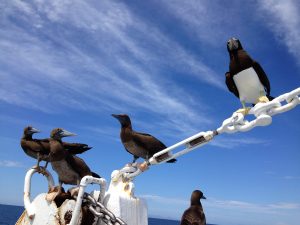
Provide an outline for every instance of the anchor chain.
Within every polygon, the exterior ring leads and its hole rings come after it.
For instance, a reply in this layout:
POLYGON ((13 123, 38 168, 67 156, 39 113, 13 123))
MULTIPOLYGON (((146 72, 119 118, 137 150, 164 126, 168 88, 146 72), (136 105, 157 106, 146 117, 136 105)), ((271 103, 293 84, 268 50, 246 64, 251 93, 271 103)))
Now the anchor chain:
POLYGON ((96 217, 100 219, 106 224, 109 225, 127 225, 121 218, 117 217, 101 203, 96 201, 90 194, 85 193, 83 197, 83 200, 87 205, 91 213, 96 217))
POLYGON ((245 120, 245 116, 241 113, 234 112, 231 117, 227 119, 223 122, 221 127, 217 129, 218 134, 225 133, 234 133, 239 131, 244 132, 248 131, 252 129, 257 126, 266 126, 272 123, 272 116, 278 114, 283 113, 292 109, 297 106, 300 102, 300 97, 299 99, 300 92, 300 88, 299 88, 279 96, 271 101, 266 103, 258 103, 248 112, 257 118, 251 121, 245 120))

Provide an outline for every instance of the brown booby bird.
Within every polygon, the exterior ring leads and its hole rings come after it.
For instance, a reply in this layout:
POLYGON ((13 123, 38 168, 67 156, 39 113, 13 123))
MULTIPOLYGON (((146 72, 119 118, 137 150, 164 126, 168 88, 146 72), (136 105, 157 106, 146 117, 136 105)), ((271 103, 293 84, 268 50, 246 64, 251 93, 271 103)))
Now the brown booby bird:
POLYGON ((202 205, 200 201, 200 199, 206 199, 202 192, 198 190, 194 190, 191 196, 191 203, 190 207, 186 210, 185 211, 182 216, 180 225, 206 225, 206 220, 202 205))
MULTIPOLYGON (((119 121, 121 125, 121 130, 120 134, 121 140, 125 148, 129 153, 133 155, 133 163, 140 157, 145 159, 147 160, 151 158, 154 154, 166 148, 167 148, 161 141, 149 134, 136 132, 132 128, 131 121, 128 115, 124 114, 120 115, 112 114, 112 116, 119 120, 119 121)), ((169 157, 168 153, 161 155, 162 160, 163 160, 169 157)), ((176 162, 176 159, 172 159, 166 162, 171 163, 172 163, 176 162)))
POLYGON ((92 172, 85 162, 80 158, 71 154, 68 150, 66 150, 61 139, 64 137, 72 136, 76 135, 61 128, 56 128, 51 131, 49 142, 50 146, 50 150, 49 159, 51 163, 53 170, 57 172, 59 180, 59 192, 61 192, 62 183, 74 185, 79 185, 82 178, 88 175, 98 178, 101 178, 97 173, 92 172))
POLYGON ((226 79, 226 84, 229 91, 239 98, 243 106, 243 109, 237 110, 245 115, 249 112, 249 108, 246 108, 246 103, 250 103, 254 105, 260 102, 265 103, 274 98, 270 96, 270 91, 271 89, 269 80, 266 74, 263 69, 258 62, 254 61, 249 55, 243 48, 239 40, 235 38, 230 38, 227 43, 227 48, 230 57, 229 70, 225 75, 226 79))
MULTIPOLYGON (((29 127, 25 127, 23 135, 21 139, 21 146, 25 153, 33 158, 37 159, 37 167, 39 167, 39 164, 41 160, 47 161, 46 162, 45 168, 47 167, 48 161, 48 156, 50 152, 50 148, 49 139, 33 139, 32 136, 34 133, 38 133, 41 132, 37 129, 32 127, 33 126, 27 126, 29 127)), ((66 150, 71 154, 75 155, 76 154, 80 154, 92 148, 86 144, 78 143, 73 143, 63 142, 63 145, 66 150)))
POLYGON ((37 139, 33 139, 32 136, 34 133, 38 133, 41 132, 37 129, 30 126, 24 128, 24 132, 20 143, 23 150, 26 154, 33 158, 37 159, 37 167, 39 167, 39 164, 41 160, 45 160, 46 162, 45 168, 47 166, 48 162, 49 148, 49 144, 37 139))

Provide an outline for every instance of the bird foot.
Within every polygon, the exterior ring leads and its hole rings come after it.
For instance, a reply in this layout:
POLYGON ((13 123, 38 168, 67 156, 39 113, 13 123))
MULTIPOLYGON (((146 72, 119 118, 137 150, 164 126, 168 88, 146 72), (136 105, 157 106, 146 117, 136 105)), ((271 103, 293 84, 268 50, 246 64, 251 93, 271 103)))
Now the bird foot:
POLYGON ((245 116, 249 113, 250 109, 249 107, 245 108, 242 108, 236 111, 235 113, 241 113, 245 116))
POLYGON ((269 102, 269 99, 265 96, 261 96, 257 99, 256 104, 259 103, 265 103, 269 102))
POLYGON ((142 164, 138 165, 138 167, 142 172, 146 171, 149 167, 147 162, 143 162, 142 164))
POLYGON ((43 174, 41 175, 47 176, 48 174, 46 171, 46 167, 41 167, 40 165, 38 173, 43 174))
POLYGON ((62 192, 61 188, 56 186, 56 187, 49 188, 49 190, 45 198, 48 202, 52 202, 58 195, 62 193, 62 192))
POLYGON ((37 165, 33 167, 34 170, 35 168, 37 172, 45 176, 47 175, 47 173, 45 169, 47 168, 37 165))
POLYGON ((68 190, 68 191, 72 197, 78 196, 79 188, 81 187, 73 187, 68 190))

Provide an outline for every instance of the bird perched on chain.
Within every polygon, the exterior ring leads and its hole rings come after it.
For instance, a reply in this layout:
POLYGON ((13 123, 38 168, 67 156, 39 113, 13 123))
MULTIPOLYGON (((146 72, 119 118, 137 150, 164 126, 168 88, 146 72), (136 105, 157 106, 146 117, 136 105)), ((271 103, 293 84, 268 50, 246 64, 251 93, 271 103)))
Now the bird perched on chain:
POLYGON ((249 55, 243 48, 240 41, 235 38, 230 38, 227 43, 227 48, 230 57, 229 70, 225 75, 226 79, 226 84, 229 91, 239 98, 242 104, 243 108, 237 111, 245 115, 249 113, 249 108, 246 108, 246 103, 250 103, 254 105, 258 103, 264 103, 268 102, 274 98, 270 96, 270 91, 271 89, 269 80, 266 74, 263 69, 258 62, 254 61, 249 55))
POLYGON ((87 164, 85 163, 83 159, 71 154, 68 150, 66 150, 63 144, 62 139, 64 137, 73 136, 76 135, 61 128, 56 128, 51 131, 49 142, 50 148, 49 159, 51 163, 53 170, 57 172, 59 180, 59 187, 58 192, 61 192, 62 183, 74 185, 79 185, 82 178, 88 175, 98 178, 101 176, 91 171, 87 164))
POLYGON ((206 219, 200 199, 206 199, 202 192, 199 190, 194 190, 191 196, 190 203, 190 207, 186 210, 184 212, 182 216, 180 225, 206 225, 206 219))
MULTIPOLYGON (((144 159, 148 160, 156 153, 166 148, 167 148, 162 142, 153 136, 149 134, 144 133, 140 133, 133 130, 132 127, 131 121, 128 115, 124 114, 119 115, 113 114, 111 115, 120 121, 121 127, 120 137, 123 144, 125 148, 129 153, 133 155, 133 164, 140 157, 144 159)), ((159 159, 161 161, 171 157, 169 153, 164 153, 166 154, 161 155, 159 159)), ((171 159, 165 162, 172 163, 176 162, 176 159, 171 159)))
MULTIPOLYGON (((33 158, 37 159, 37 168, 39 168, 39 164, 41 160, 46 161, 46 164, 44 168, 46 168, 49 160, 50 147, 49 140, 48 138, 44 139, 33 139, 32 137, 34 133, 38 133, 41 131, 31 126, 28 126, 24 128, 24 130, 23 135, 20 143, 22 148, 26 154, 33 158)), ((62 142, 62 143, 64 147, 69 153, 74 155, 76 154, 80 154, 92 148, 86 144, 78 143, 74 143, 62 142)))

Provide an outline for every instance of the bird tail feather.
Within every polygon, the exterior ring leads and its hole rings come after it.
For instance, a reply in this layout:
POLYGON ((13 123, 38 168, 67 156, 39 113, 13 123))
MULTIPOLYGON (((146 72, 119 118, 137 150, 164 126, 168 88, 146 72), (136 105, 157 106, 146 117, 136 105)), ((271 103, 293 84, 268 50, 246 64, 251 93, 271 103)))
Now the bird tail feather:
POLYGON ((93 177, 100 178, 102 177, 97 174, 97 173, 91 172, 93 177))

